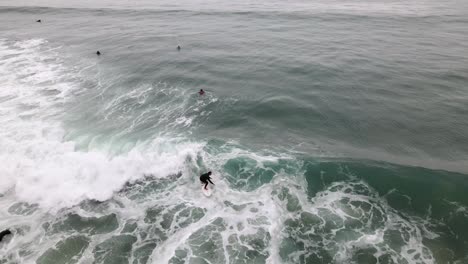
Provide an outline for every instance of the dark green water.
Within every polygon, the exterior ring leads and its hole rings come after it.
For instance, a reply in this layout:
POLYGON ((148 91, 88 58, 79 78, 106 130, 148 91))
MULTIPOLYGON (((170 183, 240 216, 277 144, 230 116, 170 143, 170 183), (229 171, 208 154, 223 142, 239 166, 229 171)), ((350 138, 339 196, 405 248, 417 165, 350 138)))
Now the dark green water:
POLYGON ((252 2, 182 2, 166 3, 113 1, 79 2, 39 1, 35 3, 0 1, 0 230, 10 228, 15 234, 0 243, 0 263, 457 263, 468 263, 468 118, 468 5, 459 1, 416 1, 252 2), (203 196, 197 176, 212 169, 216 186, 211 197, 203 196), (196 95, 201 87, 207 92, 205 96, 196 95))

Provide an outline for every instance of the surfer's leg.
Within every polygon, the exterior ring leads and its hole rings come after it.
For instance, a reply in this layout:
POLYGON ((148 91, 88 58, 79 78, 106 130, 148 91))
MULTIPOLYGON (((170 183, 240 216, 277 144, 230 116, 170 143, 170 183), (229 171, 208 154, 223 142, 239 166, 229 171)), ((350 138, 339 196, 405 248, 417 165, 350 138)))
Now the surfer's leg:
POLYGON ((204 189, 207 190, 208 182, 205 182, 205 186, 204 189))

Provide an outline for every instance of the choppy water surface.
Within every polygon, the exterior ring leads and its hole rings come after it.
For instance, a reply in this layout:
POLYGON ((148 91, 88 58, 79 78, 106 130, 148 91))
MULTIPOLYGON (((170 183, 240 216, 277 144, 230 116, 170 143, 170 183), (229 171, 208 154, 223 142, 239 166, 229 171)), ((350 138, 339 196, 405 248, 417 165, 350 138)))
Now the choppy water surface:
POLYGON ((179 1, 171 3, 112 1, 4 1, 0 1, 0 231, 9 227, 14 234, 0 243, 0 263, 383 263, 468 263, 468 102, 468 5, 462 1, 320 1, 259 1, 255 2, 179 1), (198 175, 212 169, 215 191, 209 199, 202 194, 198 175), (201 87, 208 92, 203 98, 196 94, 201 87))

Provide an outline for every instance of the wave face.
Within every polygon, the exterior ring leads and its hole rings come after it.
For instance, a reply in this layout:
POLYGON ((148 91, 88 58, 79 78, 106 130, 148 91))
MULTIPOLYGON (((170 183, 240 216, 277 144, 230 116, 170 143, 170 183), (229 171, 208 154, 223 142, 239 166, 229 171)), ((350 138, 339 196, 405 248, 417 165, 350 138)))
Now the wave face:
POLYGON ((0 105, 0 231, 9 228, 14 233, 0 242, 0 263, 365 263, 468 263, 468 166, 466 83, 468 23, 463 8, 453 9, 441 3, 373 3, 369 9, 362 3, 309 4, 298 0, 288 5, 273 1, 262 4, 186 4, 158 5, 142 1, 138 7, 116 1, 102 7, 83 2, 36 4, 43 7, 0 7, 0 105), (210 198, 203 195, 198 176, 209 170, 213 171, 214 192, 210 198), (30 14, 41 14, 42 23, 35 23, 30 14), (205 97, 196 95, 201 87, 207 91, 205 97))

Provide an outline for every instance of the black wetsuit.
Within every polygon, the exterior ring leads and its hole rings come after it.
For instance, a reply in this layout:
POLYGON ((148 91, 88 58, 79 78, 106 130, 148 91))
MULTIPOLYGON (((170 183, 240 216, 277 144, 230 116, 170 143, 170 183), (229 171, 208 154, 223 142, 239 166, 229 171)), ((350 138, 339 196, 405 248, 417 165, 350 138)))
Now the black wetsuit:
POLYGON ((205 183, 204 189, 205 188, 206 190, 208 183, 214 184, 213 185, 215 184, 212 181, 211 183, 211 179, 210 177, 211 173, 204 173, 206 174, 202 174, 200 177, 200 181, 204 183, 205 183))
POLYGON ((5 230, 1 232, 0 233, 0 240, 1 242, 4 236, 12 234, 10 230, 6 229, 8 230, 5 230))

